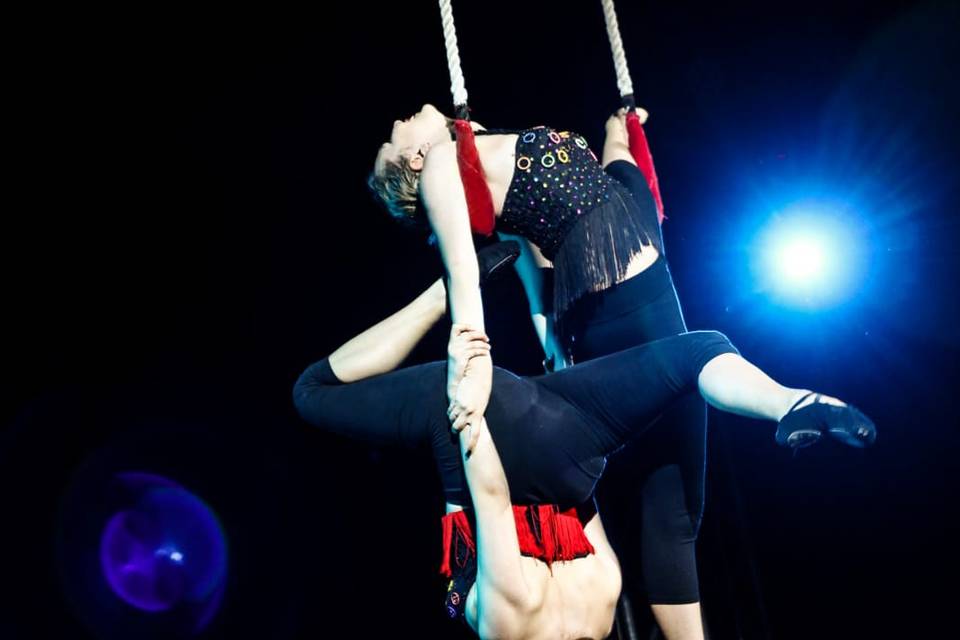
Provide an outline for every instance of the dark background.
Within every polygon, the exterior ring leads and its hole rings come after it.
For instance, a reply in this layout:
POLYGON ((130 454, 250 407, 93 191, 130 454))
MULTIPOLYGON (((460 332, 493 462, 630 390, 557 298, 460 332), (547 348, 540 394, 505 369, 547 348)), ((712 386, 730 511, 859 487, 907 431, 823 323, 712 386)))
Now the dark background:
MULTIPOLYGON (((174 478, 205 499, 220 516, 230 544, 229 579, 223 608, 205 638, 455 636, 462 632, 443 620, 438 579, 440 494, 427 453, 369 449, 313 430, 298 419, 289 400, 292 383, 305 366, 407 301, 441 272, 435 251, 395 226, 367 195, 364 180, 392 122, 428 101, 449 109, 448 78, 436 3, 337 3, 312 14, 269 8, 46 11, 9 21, 15 36, 7 76, 8 194, 2 235, 5 321, 0 480, 3 638, 88 638, 104 614, 77 604, 63 514, 97 498, 78 489, 103 470, 137 467, 174 478)), ((699 545, 704 612, 713 638, 935 637, 952 628, 958 486, 953 473, 958 452, 957 213, 957 6, 951 3, 835 2, 713 4, 620 2, 619 17, 638 99, 651 113, 648 130, 669 217, 663 232, 689 327, 722 329, 753 361, 787 384, 815 387, 855 402, 877 422, 881 439, 870 452, 820 446, 795 458, 774 445, 770 426, 711 413, 707 511, 699 545), (855 293, 841 305, 813 313, 775 307, 749 277, 750 236, 776 208, 810 195, 855 201, 863 274, 855 293)), ((490 127, 548 124, 581 132, 599 149, 605 117, 619 105, 599 3, 490 2, 455 4, 464 72, 475 118, 490 127)), ((499 365, 536 374, 540 358, 513 276, 488 291, 488 322, 499 365)), ((412 360, 442 355, 445 328, 439 327, 412 360)))

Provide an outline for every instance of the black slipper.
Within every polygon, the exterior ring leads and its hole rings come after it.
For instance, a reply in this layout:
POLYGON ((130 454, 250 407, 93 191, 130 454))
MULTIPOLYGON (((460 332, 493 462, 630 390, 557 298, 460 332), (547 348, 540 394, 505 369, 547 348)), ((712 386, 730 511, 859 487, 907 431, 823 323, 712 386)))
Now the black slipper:
POLYGON ((850 446, 861 448, 873 445, 877 437, 877 431, 873 422, 856 408, 849 404, 842 406, 822 402, 822 395, 817 393, 813 402, 799 409, 795 408, 814 393, 810 392, 799 399, 780 421, 776 433, 776 442, 782 446, 798 449, 815 444, 826 434, 850 446))

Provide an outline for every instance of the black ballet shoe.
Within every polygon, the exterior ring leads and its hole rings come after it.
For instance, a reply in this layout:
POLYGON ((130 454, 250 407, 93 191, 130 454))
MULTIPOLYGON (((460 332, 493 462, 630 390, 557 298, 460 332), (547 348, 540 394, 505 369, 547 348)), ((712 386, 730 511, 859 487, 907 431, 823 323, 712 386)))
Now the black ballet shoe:
POLYGON ((814 393, 811 392, 800 398, 780 421, 776 433, 776 441, 779 445, 798 449, 816 444, 825 433, 849 446, 861 448, 873 445, 877 436, 876 427, 870 419, 852 405, 839 406, 822 401, 822 395, 817 393, 813 402, 801 408, 795 408, 814 393))
POLYGON ((494 243, 477 252, 477 257, 479 269, 479 283, 481 287, 503 274, 509 266, 515 262, 521 253, 521 249, 519 243, 513 240, 507 240, 494 243))

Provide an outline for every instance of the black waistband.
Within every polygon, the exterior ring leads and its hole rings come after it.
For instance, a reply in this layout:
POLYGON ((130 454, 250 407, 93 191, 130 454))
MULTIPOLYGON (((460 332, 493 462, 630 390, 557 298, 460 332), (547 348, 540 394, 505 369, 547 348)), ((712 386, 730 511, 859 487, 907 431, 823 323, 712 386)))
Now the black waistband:
POLYGON ((640 273, 630 278, 601 291, 587 293, 573 302, 562 319, 564 326, 571 328, 582 322, 616 317, 630 312, 651 302, 667 291, 673 291, 672 278, 665 258, 661 254, 650 266, 640 273))

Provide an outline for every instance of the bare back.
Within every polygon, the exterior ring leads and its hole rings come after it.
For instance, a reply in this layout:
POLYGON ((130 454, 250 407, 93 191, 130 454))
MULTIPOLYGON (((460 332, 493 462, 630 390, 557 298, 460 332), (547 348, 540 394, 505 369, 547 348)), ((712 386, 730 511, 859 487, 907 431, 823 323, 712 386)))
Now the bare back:
POLYGON ((487 595, 482 608, 486 621, 479 620, 478 596, 488 585, 481 584, 484 579, 482 572, 468 594, 466 604, 466 618, 469 625, 482 638, 495 638, 502 640, 599 640, 610 635, 621 587, 621 575, 618 561, 608 542, 598 515, 594 515, 583 529, 597 553, 570 561, 558 561, 549 566, 536 558, 520 556, 520 569, 530 598, 521 603, 487 595), (496 629, 491 635, 485 631, 496 629))

